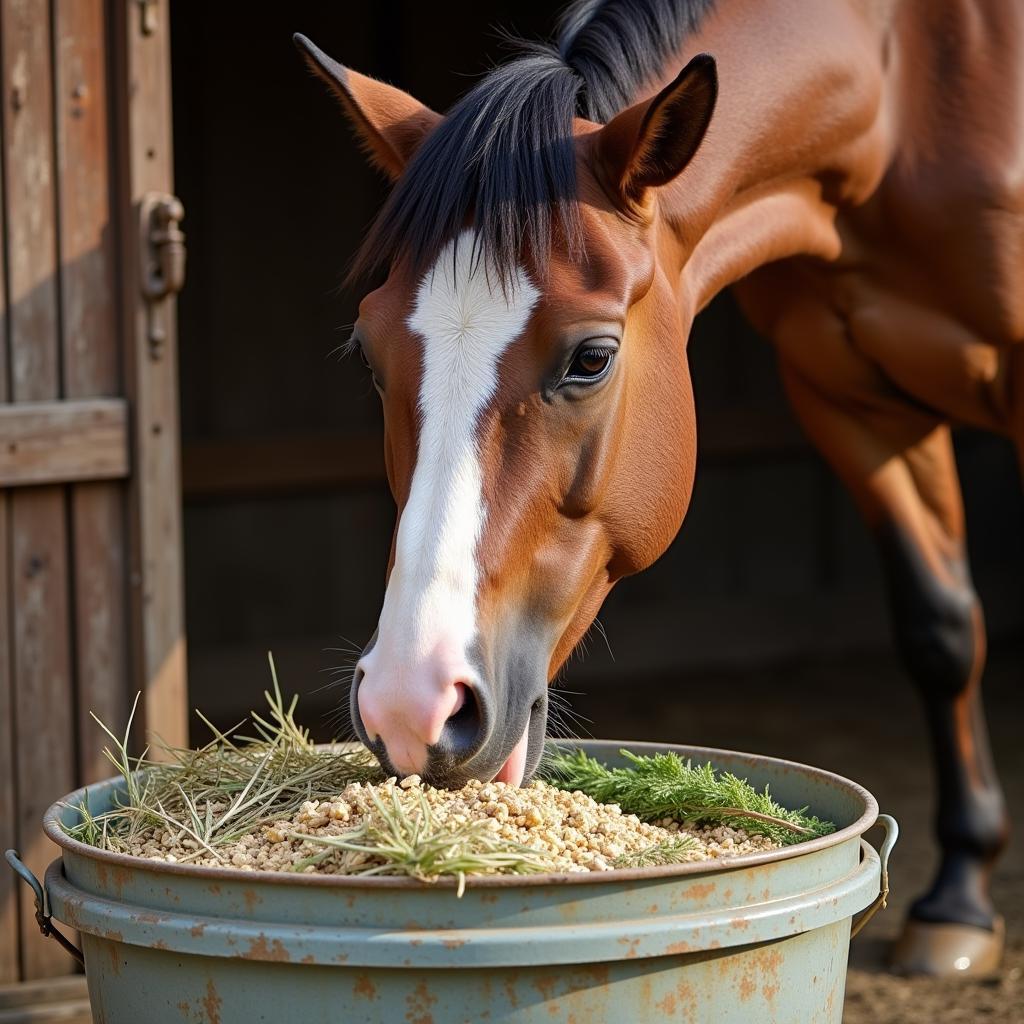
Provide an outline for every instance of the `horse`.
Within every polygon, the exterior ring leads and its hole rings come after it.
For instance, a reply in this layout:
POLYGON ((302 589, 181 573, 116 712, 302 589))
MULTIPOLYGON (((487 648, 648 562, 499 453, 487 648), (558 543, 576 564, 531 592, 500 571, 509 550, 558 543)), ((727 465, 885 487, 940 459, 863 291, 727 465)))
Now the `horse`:
POLYGON ((901 659, 923 698, 937 772, 940 867, 929 889, 914 904, 893 955, 902 969, 938 973, 985 973, 1000 960, 1003 926, 990 898, 989 875, 1008 834, 1008 817, 991 757, 980 693, 985 647, 982 610, 972 586, 950 424, 963 423, 1008 435, 1024 451, 1024 6, 987 0, 573 0, 560 18, 554 43, 532 43, 482 77, 443 117, 401 90, 340 65, 302 35, 294 38, 309 67, 334 92, 363 149, 394 185, 353 261, 351 281, 383 280, 363 297, 351 344, 368 366, 383 405, 386 473, 398 510, 379 625, 358 661, 349 702, 354 730, 391 772, 452 786, 474 777, 520 784, 536 770, 544 742, 549 683, 586 632, 614 583, 654 562, 678 532, 691 497, 697 444, 686 344, 694 316, 730 285, 750 322, 774 345, 789 401, 805 433, 848 488, 879 546, 901 659))

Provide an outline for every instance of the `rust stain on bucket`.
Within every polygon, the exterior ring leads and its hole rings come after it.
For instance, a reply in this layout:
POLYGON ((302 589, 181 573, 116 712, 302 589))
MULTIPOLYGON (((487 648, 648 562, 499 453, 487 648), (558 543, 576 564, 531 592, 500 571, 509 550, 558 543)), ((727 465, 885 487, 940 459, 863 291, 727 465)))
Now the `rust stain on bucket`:
POLYGON ((220 1024, 223 1001, 218 994, 213 980, 209 979, 207 983, 206 994, 202 1001, 202 1005, 206 1016, 205 1020, 210 1024, 220 1024))
POLYGON ((377 998, 377 990, 375 985, 369 976, 366 972, 361 972, 353 986, 353 992, 357 995, 372 1000, 377 998))
POLYGON ((243 958, 263 961, 288 962, 291 958, 287 949, 278 938, 269 943, 265 935, 261 934, 258 938, 251 943, 249 949, 241 954, 243 958))
POLYGON ((437 1003, 437 997, 431 993, 426 983, 421 980, 410 994, 406 996, 406 1002, 409 1008, 406 1017, 407 1024, 436 1024, 431 1008, 437 1003))

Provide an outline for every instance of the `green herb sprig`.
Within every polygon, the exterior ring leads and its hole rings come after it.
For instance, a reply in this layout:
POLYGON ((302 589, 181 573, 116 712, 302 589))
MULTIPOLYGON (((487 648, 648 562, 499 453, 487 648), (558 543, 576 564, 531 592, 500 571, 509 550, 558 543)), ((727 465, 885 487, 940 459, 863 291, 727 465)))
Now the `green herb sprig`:
POLYGON ((580 750, 556 750, 547 761, 547 782, 566 790, 583 792, 599 802, 618 804, 625 813, 632 813, 647 821, 668 817, 676 821, 729 825, 753 834, 764 835, 785 846, 836 831, 835 825, 807 813, 807 808, 788 810, 771 798, 767 785, 762 792, 731 773, 717 771, 709 764, 695 765, 673 753, 640 756, 623 749, 620 753, 629 763, 629 767, 609 768, 580 750))

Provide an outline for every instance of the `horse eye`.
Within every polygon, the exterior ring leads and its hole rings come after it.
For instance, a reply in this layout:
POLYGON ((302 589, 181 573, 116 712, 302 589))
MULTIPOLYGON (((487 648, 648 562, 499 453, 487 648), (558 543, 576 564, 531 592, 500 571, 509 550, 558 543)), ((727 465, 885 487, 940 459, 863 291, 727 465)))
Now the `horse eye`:
POLYGON ((377 391, 381 390, 381 386, 362 344, 358 337, 353 337, 350 343, 355 350, 363 366, 370 372, 372 382, 377 391))
POLYGON ((577 350, 562 382, 577 383, 592 383, 604 377, 610 367, 614 357, 614 350, 605 347, 587 346, 577 350))

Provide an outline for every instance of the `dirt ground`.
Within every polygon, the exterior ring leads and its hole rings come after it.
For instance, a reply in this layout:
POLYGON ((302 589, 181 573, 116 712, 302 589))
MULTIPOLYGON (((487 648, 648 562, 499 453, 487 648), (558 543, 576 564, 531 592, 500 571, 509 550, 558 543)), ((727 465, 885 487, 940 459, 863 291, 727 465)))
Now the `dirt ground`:
POLYGON ((982 981, 895 978, 883 968, 887 949, 899 931, 906 909, 935 868, 936 850, 931 833, 933 791, 926 736, 915 692, 894 663, 876 661, 789 669, 756 674, 637 680, 630 683, 627 706, 621 695, 596 687, 588 694, 571 694, 572 707, 592 721, 586 728, 593 736, 659 740, 742 749, 812 763, 855 779, 875 794, 881 807, 900 821, 901 837, 891 862, 892 895, 888 911, 878 915, 853 943, 844 1024, 1024 1024, 1024 672, 1024 650, 1004 650, 992 654, 984 685, 994 748, 1009 807, 1017 814, 1010 846, 1000 861, 994 881, 995 899, 1007 922, 1008 949, 999 975, 982 981))

